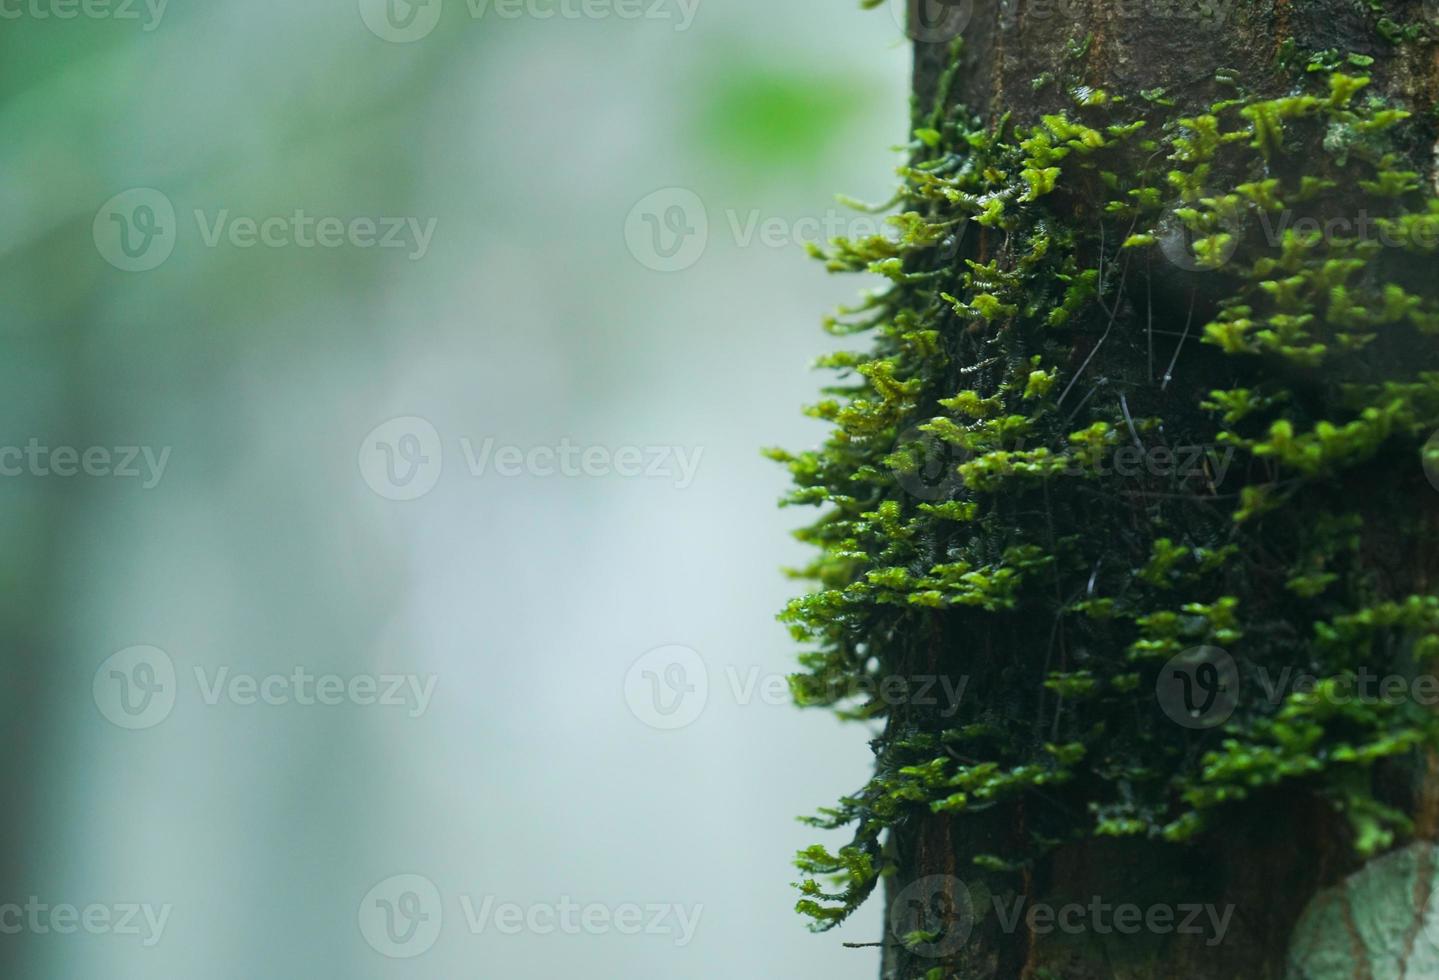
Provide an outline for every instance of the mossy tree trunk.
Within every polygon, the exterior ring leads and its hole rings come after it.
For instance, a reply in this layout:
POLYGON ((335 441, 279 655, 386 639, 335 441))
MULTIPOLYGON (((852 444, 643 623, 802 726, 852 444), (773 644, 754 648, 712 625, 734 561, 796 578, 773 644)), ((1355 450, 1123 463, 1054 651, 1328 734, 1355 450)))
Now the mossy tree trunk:
MULTIPOLYGON (((921 895, 931 906, 966 918, 967 940, 947 953, 942 934, 913 953, 890 930, 882 974, 900 980, 940 969, 942 977, 1192 980, 1286 977, 1294 925, 1315 894, 1360 866, 1347 822, 1316 796, 1284 786, 1183 846, 1105 839, 1064 844, 1018 872, 985 873, 971 863, 975 855, 1023 852, 1028 810, 1046 806, 1039 796, 956 817, 945 813, 918 816, 893 829, 887 846, 895 871, 886 888, 891 904, 916 882, 934 876, 964 882, 966 896, 921 895), (1145 926, 1126 936, 1103 911, 1121 905, 1175 909, 1174 932, 1145 926), (1080 929, 1065 931, 1044 918, 1025 922, 1029 909, 1086 905, 1080 929), (1190 906, 1203 909, 1192 933, 1177 931, 1190 906), (1209 915, 1233 911, 1220 941, 1209 915)), ((1292 65, 1321 50, 1371 57, 1372 92, 1431 116, 1439 89, 1439 47, 1385 37, 1369 4, 1352 0, 1197 0, 954 3, 952 12, 929 0, 928 5, 916 34, 914 86, 918 106, 964 107, 992 128, 1005 116, 1022 129, 1073 105, 1075 83, 1138 103, 1141 92, 1163 90, 1173 118, 1199 116, 1225 98, 1281 98, 1297 90, 1292 65), (956 45, 944 27, 947 15, 964 23, 956 45)), ((1119 288, 1117 318, 1101 318, 1073 334, 1068 367, 1076 373, 1109 331, 1161 324, 1166 342, 1157 354, 1134 343, 1089 365, 1090 380, 1125 375, 1143 353, 1149 381, 1157 382, 1181 325, 1209 320, 1233 283, 1219 272, 1152 261, 1119 288)), ((1014 666, 1036 639, 1030 629, 944 620, 916 673, 955 671, 950 651, 985 651, 965 666, 971 689, 1002 691, 1017 680, 1014 666)), ((1363 547, 1366 562, 1387 567, 1386 595, 1426 594, 1439 567, 1439 547, 1400 540, 1372 513, 1363 547)), ((1416 819, 1412 833, 1423 840, 1437 836, 1432 750, 1417 767, 1397 765, 1386 797, 1416 819)), ((1153 413, 1190 414, 1225 375, 1223 367, 1192 351, 1175 363, 1177 382, 1153 394, 1153 413)), ((1075 193, 1049 206, 1062 219, 1091 229, 1103 223, 1104 196, 1075 193)), ((1003 230, 980 228, 965 242, 964 256, 986 263, 1012 248, 1003 230)), ((1432 186, 1435 144, 1428 126, 1405 149, 1405 164, 1432 186)), ((1435 492, 1412 465, 1400 481, 1413 513, 1433 516, 1435 492)), ((1394 25, 1422 22, 1434 9, 1423 4, 1388 4, 1394 25)), ((1357 214, 1366 202, 1358 193, 1330 201, 1334 213, 1357 214)), ((1308 176, 1326 177, 1326 160, 1316 156, 1296 164, 1308 176)), ((1354 953, 1355 977, 1376 976, 1363 951, 1354 953)), ((921 924, 890 904, 891 923, 921 924)), ((1402 360, 1419 353, 1401 348, 1388 353, 1402 360)), ((1288 364, 1272 365, 1301 384, 1288 364)), ((971 366, 960 356, 956 376, 971 366)), ((1314 397, 1327 397, 1321 378, 1314 397)), ((1136 414, 1144 395, 1131 395, 1136 414)), ((1349 488, 1362 494, 1362 475, 1349 488)), ((1439 277, 1433 254, 1424 259, 1439 277)), ((1357 933, 1342 941, 1363 945, 1357 933)))
POLYGON ((857 829, 848 848, 806 852, 805 910, 826 926, 850 913, 880 881, 885 895, 884 978, 1247 980, 1438 976, 1439 906, 1429 909, 1439 811, 1434 700, 1416 696, 1439 648, 1439 465, 1426 477, 1420 451, 1439 424, 1439 205, 1435 205, 1439 4, 1407 0, 913 0, 915 134, 898 241, 838 242, 830 267, 888 275, 891 287, 839 321, 841 333, 874 332, 872 353, 837 355, 830 366, 860 377, 815 409, 838 433, 820 453, 788 456, 802 503, 831 505, 829 516, 803 534, 825 553, 811 572, 823 587, 786 614, 809 653, 809 702, 851 706, 857 681, 872 695, 858 713, 883 720, 874 781, 816 823, 857 829), (964 680, 959 703, 873 695, 884 677, 964 680), (1335 693, 1373 672, 1402 679, 1403 695, 1381 705, 1335 693), (1119 906, 1138 908, 1140 922, 1115 920, 1119 906))

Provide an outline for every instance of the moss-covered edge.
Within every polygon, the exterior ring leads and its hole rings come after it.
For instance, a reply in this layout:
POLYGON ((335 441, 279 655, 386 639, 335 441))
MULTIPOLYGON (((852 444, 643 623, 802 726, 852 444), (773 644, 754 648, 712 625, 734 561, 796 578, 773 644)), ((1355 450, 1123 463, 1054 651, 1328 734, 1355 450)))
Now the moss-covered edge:
POLYGON ((1358 852, 1376 853, 1412 832, 1412 820, 1381 778, 1386 763, 1410 764, 1439 738, 1434 712, 1410 698, 1369 703, 1346 696, 1360 670, 1423 676, 1439 648, 1439 599, 1375 561, 1377 543, 1434 540, 1414 500, 1424 481, 1418 454, 1439 423, 1439 305, 1431 278, 1439 248, 1439 202, 1410 161, 1432 128, 1413 108, 1368 94, 1367 56, 1286 51, 1294 90, 1280 99, 1250 97, 1239 78, 1220 78, 1234 93, 1202 113, 1179 116, 1161 89, 1124 97, 1050 75, 1033 82, 1061 93, 1070 106, 1033 126, 985 125, 946 97, 918 110, 890 236, 838 241, 820 255, 832 270, 878 273, 888 282, 825 323, 833 335, 871 340, 822 360, 839 378, 808 412, 833 426, 821 449, 770 454, 790 467, 796 486, 786 503, 822 507, 822 517, 799 534, 820 556, 797 574, 817 584, 782 615, 806 650, 792 684, 797 701, 880 723, 873 779, 811 820, 817 827, 852 829, 850 844, 802 852, 799 909, 824 929, 848 917, 888 869, 881 838, 919 812, 965 815, 1031 797, 1020 842, 1009 852, 972 855, 985 870, 1020 874, 1051 849, 1084 836, 1145 837, 1181 845, 1277 787, 1309 793, 1347 816, 1358 852), (1167 661, 1206 645, 1234 658, 1241 697, 1227 722, 1211 730, 1186 728, 1165 714, 1154 692, 1167 661), (1147 454, 1186 445, 1233 454, 1231 467, 1116 474, 1112 454, 1131 445, 1147 454), (957 706, 879 695, 885 678, 914 679, 922 666, 980 681, 957 706), (1286 670, 1315 676, 1314 684, 1262 698, 1286 670), (1364 234, 1334 233, 1336 217, 1366 218, 1364 234), (912 492, 923 478, 943 494, 912 492))

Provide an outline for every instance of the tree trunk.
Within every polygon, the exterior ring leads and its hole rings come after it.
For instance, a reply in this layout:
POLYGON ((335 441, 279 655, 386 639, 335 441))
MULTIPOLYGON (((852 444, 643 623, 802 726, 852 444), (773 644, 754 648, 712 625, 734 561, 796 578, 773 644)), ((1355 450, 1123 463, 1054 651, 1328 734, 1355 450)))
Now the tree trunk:
POLYGON ((826 588, 790 610, 799 637, 813 640, 807 702, 851 704, 818 692, 861 681, 870 696, 858 713, 884 720, 874 781, 819 824, 858 828, 850 848, 801 857, 805 870, 841 876, 842 895, 810 882, 804 909, 832 923, 885 883, 884 977, 1175 980, 1439 976, 1439 899, 1430 907, 1439 813, 1432 679, 1439 611, 1430 582, 1439 570, 1439 466, 1427 481, 1420 448, 1439 425, 1439 220, 1434 217, 1439 4, 1358 0, 910 0, 916 131, 899 244, 839 242, 830 266, 889 275, 890 291, 861 309, 879 338, 869 359, 836 359, 864 379, 817 409, 839 432, 819 456, 790 458, 805 503, 828 501, 834 510, 805 535, 826 553, 813 573, 826 588), (958 702, 938 705, 915 695, 920 677, 965 683, 958 702), (1372 673, 1404 684, 1393 705, 1354 695, 1372 673), (876 696, 882 678, 904 678, 908 697, 876 696))
MULTIPOLYGON (((1302 910, 1316 891, 1355 867, 1348 833, 1315 799, 1276 794, 1204 840, 1185 849, 1131 842, 1088 842, 1062 847, 1025 872, 1017 889, 1007 882, 986 883, 970 869, 964 877, 974 931, 952 961, 953 977, 1182 978, 1284 977, 1291 933, 1302 910), (1188 905, 1234 909, 1234 924, 1219 943, 1213 933, 1104 935, 1103 915, 1086 911, 1083 934, 1043 933, 1044 919, 1007 930, 992 901, 980 909, 975 892, 1002 895, 1008 908, 1022 895, 1022 909, 1091 902, 1149 908, 1188 905)), ((1054 85, 1036 89, 1033 78, 1075 74, 1093 88, 1129 95, 1162 87, 1174 104, 1174 118, 1197 115, 1236 91, 1215 79, 1222 68, 1253 94, 1273 98, 1289 93, 1293 79, 1276 71, 1276 61, 1291 41, 1301 53, 1333 49, 1373 56, 1376 86, 1406 104, 1431 109, 1439 86, 1433 48, 1416 43, 1393 45, 1376 31, 1374 13, 1346 0, 1141 3, 1105 0, 1068 3, 1011 1, 994 5, 976 4, 963 30, 958 71, 944 101, 978 111, 991 125, 1008 112, 1016 125, 1031 126, 1067 101, 1054 85), (1075 67, 1072 41, 1089 40, 1075 67)), ((930 875, 954 876, 975 853, 1002 852, 1024 818, 1022 803, 976 821, 931 815, 893 834, 892 846, 899 868, 890 892, 930 875)), ((924 28, 915 29, 915 90, 920 105, 934 105, 945 71, 953 67, 949 37, 926 41, 924 28)), ((886 947, 885 978, 920 976, 937 962, 893 942, 886 947)), ((1174 325, 1186 318, 1182 281, 1160 291, 1166 301, 1141 313, 1174 325)), ((1436 560, 1433 551, 1414 558, 1395 594, 1412 592, 1436 560)), ((1063 215, 1074 222, 1091 221, 1097 202, 1076 197, 1063 215)), ((916 0, 933 8, 922 18, 943 36, 946 11, 934 0, 916 0)), ((1422 141, 1407 163, 1421 173, 1433 173, 1422 141)), ((1432 488, 1418 485, 1416 509, 1432 510, 1432 488)), ((1098 337, 1081 335, 1076 344, 1075 364, 1092 348, 1098 337)), ((1433 815, 1424 813, 1422 835, 1434 838, 1433 815)), ((1137 302, 1120 317, 1131 322, 1140 312, 1137 302)), ((1189 287, 1211 293, 1211 283, 1199 282, 1189 287)), ((1394 557, 1393 543, 1373 545, 1394 557)), ((1408 931, 1413 919, 1395 925, 1408 931)))

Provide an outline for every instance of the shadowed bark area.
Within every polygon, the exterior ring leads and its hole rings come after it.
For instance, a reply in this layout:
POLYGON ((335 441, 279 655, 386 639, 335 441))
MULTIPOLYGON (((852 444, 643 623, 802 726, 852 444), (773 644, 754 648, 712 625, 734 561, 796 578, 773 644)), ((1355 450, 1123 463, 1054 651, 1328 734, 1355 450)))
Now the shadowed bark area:
MULTIPOLYGON (((1360 870, 1350 827, 1335 808, 1291 785, 1259 791, 1221 825, 1181 845, 1127 838, 1065 843, 1020 871, 975 868, 974 856, 1022 852, 1036 827, 1075 802, 1038 792, 959 815, 916 812, 891 828, 884 855, 896 871, 886 879, 885 980, 994 977, 1027 980, 1255 980, 1406 975, 1402 964, 1390 975, 1357 954, 1340 968, 1321 956, 1291 961, 1291 935, 1312 899, 1360 870), (1197 931, 1117 925, 1113 907, 1200 908, 1197 931), (1069 931, 1026 918, 1035 906, 1082 906, 1085 928, 1069 931), (938 924, 940 933, 964 933, 962 943, 902 943, 904 926, 938 924), (1223 917, 1222 938, 1209 926, 1211 914, 1223 917), (936 876, 941 884, 915 889, 936 876)), ((1439 46, 1388 40, 1374 25, 1382 13, 1401 23, 1433 16, 1432 4, 1317 0, 1163 2, 1011 2, 963 4, 962 48, 947 38, 916 41, 914 85, 920 118, 936 102, 963 107, 991 127, 1008 114, 1014 127, 1031 127, 1073 103, 1063 85, 1035 84, 1035 79, 1078 77, 1084 84, 1135 100, 1146 90, 1164 89, 1175 117, 1204 113, 1215 102, 1237 94, 1276 100, 1293 92, 1295 74, 1282 63, 1293 54, 1337 49, 1370 57, 1371 92, 1431 115, 1439 89, 1439 46)), ((1156 371, 1142 341, 1103 344, 1109 329, 1139 337, 1154 323, 1175 334, 1185 322, 1206 323, 1232 284, 1222 276, 1151 263, 1121 283, 1109 325, 1101 318, 1074 336, 1070 369, 1110 378, 1156 371)), ((1020 678, 1024 652, 1050 644, 1051 624, 1013 616, 935 613, 931 640, 908 651, 905 673, 960 673, 955 654, 962 649, 970 690, 1001 703, 1020 678)), ((1396 492, 1424 517, 1427 535, 1398 534, 1375 512, 1366 513, 1360 551, 1388 597, 1430 593, 1439 570, 1434 491, 1412 465, 1396 489, 1394 473, 1378 468, 1346 475, 1338 494, 1360 502, 1396 492)), ((1379 765, 1382 798, 1414 818, 1413 839, 1439 836, 1439 767, 1431 750, 1379 765)), ((1219 354, 1190 345, 1173 383, 1131 396, 1125 411, 1182 418, 1196 410, 1225 368, 1219 354)), ((1434 192, 1434 130, 1427 121, 1404 144, 1405 161, 1434 192)), ((998 231, 977 227, 964 240, 960 257, 989 262, 1006 248, 998 231)), ((1105 202, 1072 191, 1056 205, 1065 220, 1092 228, 1105 202)), ((900 708, 888 720, 888 731, 935 728, 923 712, 900 708)), ((1385 348, 1381 339, 1372 360, 1376 374, 1415 355, 1411 347, 1385 348)), ((955 346, 953 390, 974 385, 974 361, 955 346)), ((1385 260, 1412 277, 1433 274, 1432 261, 1394 256, 1385 260)), ((1301 396, 1322 401, 1329 394, 1295 374, 1301 396)), ((911 21, 941 22, 944 10, 918 10, 912 0, 911 21)), ((1304 160, 1311 176, 1324 176, 1328 160, 1304 160)), ((1401 928, 1416 936, 1411 902, 1401 928)), ((1338 910, 1364 898, 1327 899, 1338 910)), ((943 560, 943 542, 934 542, 934 560, 943 560)), ((1168 363, 1172 336, 1158 358, 1168 363)))

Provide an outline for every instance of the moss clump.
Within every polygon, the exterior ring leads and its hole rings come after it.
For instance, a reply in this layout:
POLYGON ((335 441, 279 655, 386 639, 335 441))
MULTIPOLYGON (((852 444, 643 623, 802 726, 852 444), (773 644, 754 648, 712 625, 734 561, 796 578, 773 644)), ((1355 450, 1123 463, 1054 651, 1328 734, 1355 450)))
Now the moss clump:
POLYGON ((802 910, 823 929, 844 919, 887 870, 882 834, 920 812, 966 815, 1025 799, 1013 853, 983 855, 984 866, 1021 870, 1059 843, 1097 834, 1186 842, 1277 787, 1307 791, 1348 815, 1359 851, 1384 849, 1410 825, 1378 786, 1381 766, 1405 760, 1439 737, 1435 714, 1412 700, 1363 704, 1327 695, 1362 671, 1426 673, 1439 644, 1439 601, 1372 560, 1376 552, 1433 537, 1414 502, 1424 481, 1417 454, 1439 422, 1439 310, 1431 275, 1439 244, 1439 205, 1401 161, 1429 135, 1405 109, 1369 95, 1363 58, 1316 58, 1294 69, 1295 90, 1280 99, 1235 98, 1177 119, 1159 91, 1137 101, 1076 86, 1065 109, 1026 127, 1006 117, 989 126, 946 102, 917 119, 892 236, 836 241, 822 256, 832 270, 879 273, 888 283, 826 323, 835 336, 869 335, 868 347, 824 360, 840 377, 810 413, 833 424, 822 449, 771 453, 793 472, 791 503, 823 507, 823 516, 799 535, 820 553, 801 574, 817 584, 781 616, 806 649, 794 686, 800 700, 881 722, 874 778, 812 822, 855 834, 837 853, 817 846, 800 855, 802 910), (1236 710, 1209 730, 1177 725, 1154 696, 1163 665, 1190 648, 1221 647, 1237 664, 1236 710), (965 701, 949 710, 877 697, 857 704, 843 692, 880 690, 883 678, 936 672, 970 679, 965 701), (949 457, 936 494, 914 494, 912 477, 937 454, 949 457), (1311 689, 1266 695, 1287 669, 1318 678, 1311 689), (1124 469, 1112 461, 1132 448, 1146 465, 1124 469), (1155 465, 1199 446, 1191 466, 1155 465))

